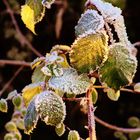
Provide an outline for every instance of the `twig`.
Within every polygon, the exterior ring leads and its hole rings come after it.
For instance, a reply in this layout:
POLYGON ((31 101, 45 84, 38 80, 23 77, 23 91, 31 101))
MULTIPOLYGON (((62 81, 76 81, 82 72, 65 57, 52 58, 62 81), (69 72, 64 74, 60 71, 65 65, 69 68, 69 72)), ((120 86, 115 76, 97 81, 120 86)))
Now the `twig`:
POLYGON ((8 81, 0 92, 0 97, 3 93, 3 92, 7 91, 6 90, 13 81, 22 70, 23 70, 24 66, 21 66, 15 73, 12 78, 8 81))
POLYGON ((62 5, 59 9, 56 16, 56 22, 55 26, 56 38, 59 39, 62 27, 63 21, 62 19, 65 11, 67 7, 68 3, 67 4, 67 0, 60 1, 63 3, 61 3, 62 5))
POLYGON ((27 67, 30 67, 30 63, 28 62, 23 61, 11 60, 0 60, 0 65, 19 65, 27 67))
POLYGON ((110 124, 100 119, 96 116, 94 116, 96 121, 100 124, 107 128, 117 131, 119 131, 125 133, 131 133, 140 132, 140 128, 124 128, 113 125, 110 124))
POLYGON ((21 45, 26 45, 31 49, 33 53, 40 57, 41 56, 42 56, 32 45, 25 37, 22 33, 19 27, 15 18, 13 10, 11 9, 7 1, 8 0, 3 0, 3 2, 5 5, 7 9, 7 11, 9 14, 12 20, 13 25, 14 25, 19 38, 19 43, 20 41, 21 45))
MULTIPOLYGON (((140 92, 132 90, 133 89, 121 88, 120 91, 123 91, 136 94, 140 94, 140 92)), ((96 85, 94 85, 92 86, 97 89, 101 89, 108 88, 105 86, 98 85, 100 86, 96 85)))
POLYGON ((91 96, 92 90, 92 84, 87 91, 86 96, 88 98, 87 102, 88 110, 88 124, 89 134, 90 140, 96 140, 96 137, 95 124, 94 112, 94 108, 92 100, 92 94, 91 96))
POLYGON ((134 48, 136 46, 140 46, 140 41, 137 42, 133 44, 134 48))
POLYGON ((84 97, 78 98, 64 98, 63 96, 63 100, 66 101, 74 101, 78 102, 82 100, 84 99, 82 98, 86 99, 88 99, 84 97))

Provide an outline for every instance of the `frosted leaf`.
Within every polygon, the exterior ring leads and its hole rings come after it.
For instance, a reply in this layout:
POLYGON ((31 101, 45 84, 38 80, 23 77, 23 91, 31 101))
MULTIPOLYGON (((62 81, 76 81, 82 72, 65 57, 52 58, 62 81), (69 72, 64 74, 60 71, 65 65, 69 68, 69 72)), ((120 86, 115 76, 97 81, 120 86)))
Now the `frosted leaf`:
POLYGON ((53 68, 53 73, 55 76, 59 76, 63 75, 63 69, 58 66, 59 65, 54 65, 53 68))
MULTIPOLYGON (((111 3, 105 2, 104 2, 101 0, 90 0, 91 4, 93 4, 98 10, 101 14, 105 20, 109 22, 115 20, 120 16, 122 12, 120 8, 116 7, 114 7, 111 3)), ((87 3, 89 2, 88 0, 87 3)))
POLYGON ((77 70, 82 73, 84 72, 84 73, 97 70, 106 60, 108 56, 108 49, 109 51, 108 42, 108 36, 103 32, 104 33, 99 33, 87 35, 88 36, 78 38, 72 45, 72 48, 70 54, 69 52, 70 57, 70 61, 72 66, 77 70))
POLYGON ((52 52, 49 54, 48 52, 46 55, 46 60, 45 60, 47 64, 51 64, 55 62, 60 63, 64 61, 63 57, 59 56, 58 57, 58 52, 56 51, 52 52))
POLYGON ((51 5, 56 1, 54 0, 42 0, 42 5, 48 8, 49 10, 51 7, 51 5))
POLYGON ((83 15, 82 13, 80 20, 79 18, 78 24, 75 28, 75 32, 77 36, 84 34, 96 33, 98 31, 104 27, 104 22, 103 17, 99 15, 97 11, 93 10, 87 10, 83 15))
POLYGON ((44 75, 44 74, 41 70, 41 68, 44 66, 40 65, 36 67, 33 73, 31 78, 32 82, 32 83, 36 83, 45 81, 46 79, 46 75, 44 75))
POLYGON ((42 63, 45 59, 45 57, 39 57, 41 58, 37 57, 31 64, 32 69, 33 69, 42 63))
POLYGON ((131 44, 128 39, 128 38, 125 25, 123 16, 120 15, 115 21, 112 21, 112 23, 114 26, 114 28, 116 32, 119 39, 119 43, 120 42, 127 46, 130 46, 131 44))
POLYGON ((24 118, 25 133, 30 134, 32 131, 36 126, 39 116, 36 110, 35 105, 35 101, 36 95, 31 101, 27 109, 27 112, 24 118))
POLYGON ((45 66, 41 68, 41 73, 42 71, 44 75, 51 76, 52 74, 51 70, 46 66, 45 66))
POLYGON ((100 76, 100 78, 102 82, 107 84, 108 87, 112 88, 116 91, 120 89, 123 86, 127 85, 131 83, 136 71, 137 66, 137 62, 136 57, 132 56, 132 55, 129 49, 122 45, 118 43, 117 43, 113 45, 112 45, 110 49, 108 58, 106 62, 104 64, 99 70, 100 76))
POLYGON ((63 75, 58 77, 55 77, 55 76, 50 79, 49 82, 49 87, 54 88, 52 89, 57 89, 69 94, 74 94, 76 95, 81 94, 86 92, 86 90, 90 84, 90 80, 88 78, 86 74, 83 74, 78 76, 78 74, 76 70, 71 68, 67 69, 64 69, 63 71, 63 75))
POLYGON ((45 66, 41 68, 41 70, 44 74, 45 75, 50 76, 54 76, 52 75, 57 76, 61 76, 63 73, 63 69, 59 66, 55 64, 47 64, 49 65, 45 65, 45 66))
POLYGON ((40 117, 47 125, 51 125, 55 126, 61 123, 63 123, 64 120, 66 115, 66 110, 65 105, 62 99, 62 98, 57 95, 52 91, 45 91, 43 92, 38 95, 37 96, 35 100, 35 106, 38 113, 40 117))

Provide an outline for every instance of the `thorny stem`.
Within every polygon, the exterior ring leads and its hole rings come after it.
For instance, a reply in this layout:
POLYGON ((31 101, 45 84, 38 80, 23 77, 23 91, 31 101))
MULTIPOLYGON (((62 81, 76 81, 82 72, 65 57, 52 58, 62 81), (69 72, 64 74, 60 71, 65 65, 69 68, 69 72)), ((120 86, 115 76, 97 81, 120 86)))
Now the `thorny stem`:
POLYGON ((87 102, 88 110, 88 122, 89 136, 90 140, 96 140, 96 136, 95 125, 94 110, 94 108, 92 100, 92 93, 91 95, 92 91, 92 84, 87 91, 86 93, 86 97, 88 98, 87 102))
POLYGON ((24 67, 25 66, 21 66, 15 73, 12 78, 8 81, 0 92, 0 96, 4 93, 2 92, 6 92, 5 91, 13 81, 23 69, 24 67))
POLYGON ((7 9, 7 11, 9 14, 12 20, 13 25, 14 25, 19 38, 19 43, 20 41, 21 45, 27 45, 32 51, 32 52, 38 56, 42 56, 32 45, 25 37, 22 33, 19 27, 15 18, 13 10, 11 9, 7 1, 8 0, 3 0, 3 2, 5 5, 7 9))
POLYGON ((95 116, 95 118, 96 122, 97 122, 105 127, 106 127, 113 130, 118 131, 125 133, 133 133, 140 132, 140 128, 124 128, 113 125, 110 124, 102 120, 95 116))

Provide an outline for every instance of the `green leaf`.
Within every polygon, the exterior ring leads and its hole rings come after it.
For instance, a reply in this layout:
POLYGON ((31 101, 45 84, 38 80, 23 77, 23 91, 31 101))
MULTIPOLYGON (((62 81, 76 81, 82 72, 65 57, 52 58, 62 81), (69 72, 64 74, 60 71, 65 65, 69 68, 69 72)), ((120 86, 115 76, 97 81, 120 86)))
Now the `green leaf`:
POLYGON ((42 4, 41 1, 43 0, 36 0, 38 1, 30 0, 26 0, 26 1, 25 5, 22 6, 21 13, 21 17, 23 21, 27 28, 29 28, 35 35, 35 24, 42 20, 42 19, 44 16, 45 12, 45 8, 42 4))
POLYGON ((36 126, 39 116, 36 110, 35 105, 35 101, 36 95, 31 101, 27 109, 27 112, 24 118, 25 133, 30 134, 32 131, 36 126))
POLYGON ((15 123, 11 121, 7 123, 6 123, 5 127, 8 132, 13 132, 17 131, 17 128, 15 123))
POLYGON ((97 102, 98 98, 98 93, 96 89, 94 88, 92 88, 92 102, 95 104, 97 102))
POLYGON ((78 132, 74 130, 71 130, 68 135, 68 140, 80 140, 80 137, 78 132))
POLYGON ((0 111, 6 113, 8 109, 7 101, 5 99, 1 99, 0 102, 0 111))
POLYGON ((67 69, 63 69, 63 75, 58 77, 55 77, 55 76, 50 79, 49 82, 49 87, 51 87, 51 88, 60 90, 68 94, 73 94, 77 95, 80 94, 85 93, 87 89, 90 84, 90 81, 87 75, 86 74, 78 75, 77 71, 75 69, 69 68, 67 69))
POLYGON ((118 89, 117 93, 114 89, 109 88, 108 90, 107 88, 107 94, 108 98, 112 100, 113 101, 118 101, 118 100, 120 96, 120 91, 118 89))
MULTIPOLYGON (((22 140, 22 136, 21 136, 20 132, 14 132, 14 136, 16 140, 22 140)), ((14 139, 13 138, 13 140, 14 140, 14 139)))
POLYGON ((13 97, 12 102, 13 103, 15 107, 20 107, 22 103, 22 97, 20 95, 16 95, 18 96, 13 97))
POLYGON ((13 140, 14 138, 14 134, 12 133, 8 133, 4 136, 4 140, 13 140))
POLYGON ((58 136, 62 136, 64 134, 65 130, 65 126, 62 122, 61 124, 59 124, 55 127, 55 131, 58 136))
POLYGON ((66 110, 65 105, 61 97, 56 94, 52 91, 45 91, 37 95, 37 96, 35 100, 35 106, 38 113, 41 118, 47 125, 51 125, 55 126, 61 123, 63 123, 64 120, 66 115, 66 110))
POLYGON ((114 134, 115 138, 119 138, 121 140, 127 140, 127 138, 122 132, 116 131, 114 134))
POLYGON ((140 122, 139 118, 135 117, 130 117, 128 120, 128 124, 133 127, 137 127, 140 126, 140 122))
POLYGON ((25 129, 24 124, 24 120, 20 118, 16 121, 16 125, 19 129, 24 130, 25 129))
POLYGON ((129 136, 130 140, 138 140, 140 137, 140 132, 136 132, 138 133, 130 133, 129 136))
POLYGON ((46 75, 44 75, 44 73, 40 70, 42 69, 42 65, 38 66, 37 66, 34 71, 32 75, 32 79, 31 77, 32 81, 32 83, 36 83, 45 81, 46 77, 46 75))
POLYGON ((129 48, 127 48, 120 44, 114 44, 110 49, 108 58, 106 62, 104 64, 99 70, 100 78, 101 82, 106 83, 108 87, 112 88, 116 91, 120 89, 123 86, 125 86, 131 83, 136 71, 137 66, 137 62, 135 57, 130 53, 129 48))
POLYGON ((102 33, 98 34, 93 34, 85 36, 86 37, 79 38, 73 43, 71 52, 70 53, 70 61, 72 66, 80 72, 82 73, 85 72, 90 72, 91 70, 93 71, 100 67, 105 61, 107 59, 108 53, 108 48, 107 44, 108 38, 107 40, 107 35, 106 35, 102 33))
POLYGON ((40 81, 39 83, 35 83, 27 85, 22 91, 22 94, 25 105, 28 106, 29 102, 31 101, 33 97, 43 91, 42 90, 41 84, 42 84, 40 81))
POLYGON ((77 36, 89 33, 91 34, 92 33, 96 33, 104 27, 104 21, 102 16, 98 14, 98 12, 94 10, 88 9, 89 10, 85 11, 85 13, 81 15, 81 17, 78 22, 78 24, 75 28, 75 32, 77 36))

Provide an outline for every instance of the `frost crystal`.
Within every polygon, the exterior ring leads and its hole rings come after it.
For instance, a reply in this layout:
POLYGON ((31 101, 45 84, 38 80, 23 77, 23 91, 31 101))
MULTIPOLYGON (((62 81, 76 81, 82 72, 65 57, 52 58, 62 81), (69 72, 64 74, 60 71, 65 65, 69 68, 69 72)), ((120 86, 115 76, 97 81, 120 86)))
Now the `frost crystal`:
POLYGON ((42 5, 48 8, 49 10, 51 7, 51 5, 56 1, 54 0, 42 0, 42 5))
POLYGON ((99 15, 97 11, 93 10, 88 10, 83 14, 82 15, 80 19, 79 18, 78 24, 75 28, 75 32, 77 36, 84 34, 96 33, 97 31, 101 30, 104 26, 104 22, 103 17, 99 15))
POLYGON ((53 92, 51 91, 45 91, 40 94, 38 95, 37 96, 35 100, 35 106, 37 111, 40 116, 41 119, 48 125, 53 125, 55 126, 64 121, 66 113, 66 110, 65 105, 62 99, 63 98, 61 98, 53 92))
POLYGON ((116 33, 117 33, 119 40, 121 43, 127 45, 125 46, 130 46, 131 44, 129 40, 128 39, 127 33, 126 32, 126 28, 124 23, 124 19, 123 16, 120 15, 114 22, 111 23, 114 25, 116 33))
POLYGON ((102 13, 101 14, 104 18, 104 19, 108 21, 112 21, 116 19, 120 16, 122 11, 121 10, 120 8, 116 7, 114 7, 111 3, 105 2, 104 2, 101 0, 90 0, 91 4, 94 4, 92 5, 96 6, 97 10, 102 13))

